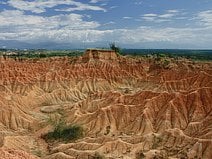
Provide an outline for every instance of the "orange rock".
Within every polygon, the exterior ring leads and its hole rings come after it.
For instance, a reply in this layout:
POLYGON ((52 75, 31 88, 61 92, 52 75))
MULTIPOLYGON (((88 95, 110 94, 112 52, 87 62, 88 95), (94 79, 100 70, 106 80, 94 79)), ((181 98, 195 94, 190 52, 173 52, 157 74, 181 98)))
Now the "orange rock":
POLYGON ((110 50, 102 50, 88 49, 82 57, 77 58, 59 57, 39 59, 28 59, 20 61, 8 58, 0 60, 0 147, 14 148, 18 150, 0 149, 0 156, 11 158, 23 158, 30 155, 20 150, 22 147, 32 154, 34 150, 41 150, 44 159, 54 159, 59 158, 63 159, 70 158, 82 159, 91 157, 97 154, 105 156, 107 158, 123 158, 130 159, 140 155, 147 158, 161 157, 166 158, 212 158, 211 147, 211 142, 212 134, 211 130, 212 110, 212 62, 196 62, 194 64, 187 60, 176 61, 170 58, 170 67, 159 67, 160 63, 156 63, 150 58, 141 58, 123 57, 110 50), (51 130, 50 119, 55 120, 61 117, 65 117, 67 124, 78 124, 83 126, 85 131, 85 137, 73 143, 69 142, 61 144, 57 142, 49 144, 44 141, 41 136, 51 130), (26 144, 23 139, 27 139, 26 144), (13 138, 17 138, 11 142, 13 138))
POLYGON ((20 150, 8 149, 1 149, 0 147, 0 159, 38 159, 38 157, 33 156, 25 152, 20 150))

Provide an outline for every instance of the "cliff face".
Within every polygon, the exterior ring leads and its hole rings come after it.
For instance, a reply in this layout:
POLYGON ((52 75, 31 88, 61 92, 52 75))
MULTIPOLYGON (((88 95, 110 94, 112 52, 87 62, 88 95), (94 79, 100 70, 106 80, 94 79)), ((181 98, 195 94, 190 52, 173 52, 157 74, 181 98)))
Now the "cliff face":
POLYGON ((138 58, 122 57, 111 51, 103 52, 96 50, 87 50, 84 56, 77 58, 52 58, 17 61, 10 59, 0 59, 0 146, 5 149, 16 149, 36 155, 46 159, 71 158, 83 159, 86 158, 92 158, 97 152, 107 158, 122 158, 126 159, 137 158, 202 158, 206 159, 212 158, 211 147, 212 149, 212 133, 211 129, 212 125, 212 62, 199 63, 193 63, 189 61, 169 59, 170 63, 164 67, 163 63, 155 62, 154 58, 138 58), (85 130, 85 136, 81 139, 73 143, 55 143, 48 145, 40 136, 53 129, 48 121, 49 117, 62 116, 66 118, 67 123, 82 125, 85 130))
POLYGON ((111 50, 97 49, 87 49, 85 53, 82 57, 84 61, 88 61, 93 60, 91 61, 102 60, 116 60, 118 59, 118 55, 115 51, 111 50))

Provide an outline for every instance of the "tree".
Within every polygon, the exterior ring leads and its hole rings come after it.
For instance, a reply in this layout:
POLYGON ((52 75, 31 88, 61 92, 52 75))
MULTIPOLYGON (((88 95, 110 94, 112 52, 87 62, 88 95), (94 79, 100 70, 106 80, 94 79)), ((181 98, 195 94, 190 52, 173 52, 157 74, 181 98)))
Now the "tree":
POLYGON ((109 44, 111 50, 113 50, 117 53, 120 53, 121 51, 121 49, 117 46, 116 46, 115 42, 109 44))

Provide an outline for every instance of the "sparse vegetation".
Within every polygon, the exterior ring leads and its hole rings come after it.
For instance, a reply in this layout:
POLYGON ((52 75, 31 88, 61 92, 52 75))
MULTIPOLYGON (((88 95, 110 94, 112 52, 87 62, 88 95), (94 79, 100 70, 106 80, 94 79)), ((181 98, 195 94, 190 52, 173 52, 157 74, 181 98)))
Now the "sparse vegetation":
POLYGON ((44 134, 44 139, 49 140, 58 140, 67 141, 71 141, 81 138, 83 135, 83 131, 82 127, 78 125, 74 125, 60 126, 58 125, 54 130, 53 132, 50 132, 45 135, 44 134))
POLYGON ((153 64, 159 68, 168 69, 170 68, 170 58, 168 57, 164 54, 156 54, 154 55, 153 56, 153 64))
POLYGON ((115 42, 109 44, 111 50, 114 50, 115 52, 120 54, 121 52, 120 46, 119 48, 115 43, 115 42))
POLYGON ((155 149, 160 146, 161 141, 162 143, 162 138, 159 136, 154 135, 152 147, 152 149, 155 149))
POLYGON ((73 141, 78 139, 82 137, 83 135, 83 128, 79 125, 68 125, 64 119, 65 118, 61 118, 57 121, 58 120, 50 120, 50 122, 49 122, 54 128, 55 129, 51 132, 46 133, 48 134, 43 135, 43 138, 48 141, 54 140, 65 141, 73 141))
POLYGON ((10 49, 12 50, 8 50, 4 49, 6 50, 0 50, 0 55, 3 55, 4 58, 8 57, 13 58, 20 61, 20 59, 29 58, 37 59, 51 57, 63 57, 65 56, 70 57, 74 57, 82 55, 84 51, 78 50, 46 50, 42 49, 32 50, 16 50, 10 49))
POLYGON ((142 152, 140 152, 136 154, 136 159, 144 159, 145 157, 144 153, 142 152))
POLYGON ((42 53, 40 55, 39 53, 39 58, 46 58, 48 56, 46 54, 42 53))
POLYGON ((128 55, 137 56, 148 57, 150 55, 154 56, 158 56, 158 55, 162 57, 167 56, 165 57, 177 59, 180 58, 185 58, 197 61, 208 61, 212 60, 212 50, 190 50, 172 49, 122 49, 122 55, 128 55))
MULTIPOLYGON (((212 60, 212 51, 210 50, 191 50, 171 49, 122 49, 118 47, 114 42, 109 44, 110 49, 111 49, 120 54, 125 55, 138 56, 147 57, 152 55, 153 56, 157 55, 163 57, 173 58, 177 59, 182 57, 185 58, 197 61, 208 61, 212 60)), ((56 57, 54 56, 61 57, 67 56, 70 57, 74 57, 81 56, 84 52, 84 50, 50 50, 40 49, 32 50, 34 49, 29 50, 25 50, 7 49, 0 49, 0 55, 4 57, 4 58, 9 57, 13 58, 20 61, 25 58, 34 58, 36 59, 48 57, 56 57)))
POLYGON ((169 68, 170 61, 168 59, 164 59, 163 64, 164 69, 165 68, 169 68))
POLYGON ((105 135, 108 135, 110 132, 111 127, 109 126, 107 126, 106 129, 105 135))
POLYGON ((39 148, 38 150, 34 150, 32 153, 37 156, 40 157, 44 156, 43 155, 43 153, 39 148))

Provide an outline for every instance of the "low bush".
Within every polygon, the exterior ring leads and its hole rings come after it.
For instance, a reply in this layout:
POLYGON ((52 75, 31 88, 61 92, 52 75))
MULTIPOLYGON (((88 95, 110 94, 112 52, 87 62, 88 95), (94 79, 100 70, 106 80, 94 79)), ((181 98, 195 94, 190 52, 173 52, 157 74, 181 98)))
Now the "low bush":
POLYGON ((43 138, 47 141, 55 140, 64 141, 73 141, 78 139, 82 137, 83 135, 83 128, 81 126, 77 125, 67 125, 64 120, 58 120, 60 121, 52 124, 54 126, 54 130, 51 132, 46 133, 48 134, 43 135, 43 138))
POLYGON ((44 134, 44 139, 47 140, 57 140, 68 141, 72 140, 71 141, 81 138, 83 135, 83 128, 81 126, 75 125, 69 125, 71 126, 61 127, 59 126, 55 128, 53 132, 50 132, 45 135, 44 134))

